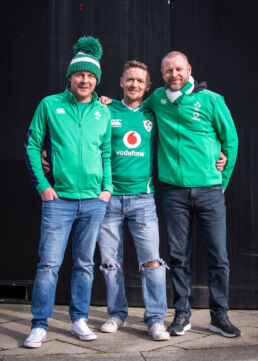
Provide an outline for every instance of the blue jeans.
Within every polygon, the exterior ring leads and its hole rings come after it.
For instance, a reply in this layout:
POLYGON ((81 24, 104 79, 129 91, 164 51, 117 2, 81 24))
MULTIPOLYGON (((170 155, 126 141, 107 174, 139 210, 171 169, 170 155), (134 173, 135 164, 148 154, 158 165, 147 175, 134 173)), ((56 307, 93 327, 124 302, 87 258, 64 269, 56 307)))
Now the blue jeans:
POLYGON ((69 312, 71 319, 88 318, 89 309, 93 276, 93 258, 97 240, 105 214, 107 203, 97 199, 72 200, 59 198, 51 201, 42 201, 41 237, 39 247, 39 253, 40 261, 37 268, 37 272, 33 290, 31 308, 33 316, 32 324, 32 328, 37 327, 48 328, 48 319, 52 314, 54 306, 56 286, 58 278, 58 272, 63 260, 64 255, 70 232, 72 228, 72 250, 73 264, 71 284, 71 300, 69 312))
POLYGON ((108 205, 99 240, 99 244, 102 264, 101 269, 103 270, 107 288, 107 297, 108 315, 117 317, 124 321, 128 314, 128 307, 125 293, 123 272, 122 268, 123 256, 123 244, 124 220, 127 219, 129 228, 135 245, 141 276, 143 296, 145 307, 144 321, 149 329, 154 323, 163 322, 162 318, 166 313, 167 309, 166 294, 166 280, 165 275, 166 267, 159 255, 159 233, 155 202, 153 195, 142 194, 144 195, 116 196, 112 196, 111 200, 108 205), (149 261, 160 261, 160 266, 151 268, 145 267, 144 264, 149 261))
POLYGON ((191 226, 193 214, 197 215, 200 225, 204 241, 204 249, 208 264, 208 282, 210 294, 209 304, 211 317, 222 317, 227 313, 228 305, 229 262, 228 262, 226 246, 226 210, 224 197, 221 185, 208 187, 192 188, 175 187, 170 185, 164 184, 163 193, 163 209, 164 219, 167 236, 169 251, 171 258, 170 272, 174 294, 174 306, 177 313, 182 313, 189 317, 191 316, 192 296, 192 284, 190 266, 189 264, 191 253, 192 244, 191 239, 191 226))

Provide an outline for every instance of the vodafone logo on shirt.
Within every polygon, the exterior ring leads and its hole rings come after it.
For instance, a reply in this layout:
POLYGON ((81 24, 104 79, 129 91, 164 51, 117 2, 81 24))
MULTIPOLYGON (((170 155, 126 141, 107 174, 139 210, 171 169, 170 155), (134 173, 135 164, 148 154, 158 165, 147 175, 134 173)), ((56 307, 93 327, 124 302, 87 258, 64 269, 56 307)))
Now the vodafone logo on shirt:
POLYGON ((138 147, 141 143, 141 137, 139 133, 135 131, 131 130, 124 134, 123 141, 126 147, 132 150, 116 150, 116 155, 121 156, 139 157, 143 157, 145 156, 144 152, 138 151, 132 149, 138 147))
POLYGON ((123 139, 123 143, 124 141, 125 146, 131 149, 138 147, 141 143, 141 137, 139 133, 135 131, 129 131, 124 135, 123 139))

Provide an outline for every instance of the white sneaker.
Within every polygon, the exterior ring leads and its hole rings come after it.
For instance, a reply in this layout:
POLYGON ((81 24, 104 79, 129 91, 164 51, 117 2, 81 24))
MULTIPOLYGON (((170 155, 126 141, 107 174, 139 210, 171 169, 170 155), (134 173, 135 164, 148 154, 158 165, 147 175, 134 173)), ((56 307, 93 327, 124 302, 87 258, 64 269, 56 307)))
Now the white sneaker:
POLYGON ((92 340, 97 339, 97 335, 88 328, 85 318, 81 318, 73 322, 72 327, 72 331, 71 329, 72 334, 73 334, 79 337, 80 340, 88 341, 92 340))
POLYGON ((116 332, 119 329, 126 325, 126 322, 116 317, 110 317, 101 327, 101 332, 110 333, 116 332))
POLYGON ((168 331, 167 333, 166 326, 163 324, 165 323, 154 323, 149 330, 149 334, 152 336, 153 340, 160 341, 164 340, 168 340, 170 339, 170 335, 168 331))
POLYGON ((43 341, 44 342, 46 340, 46 336, 47 334, 46 330, 40 327, 35 327, 37 328, 32 328, 31 331, 29 335, 24 342, 24 346, 26 347, 33 348, 37 348, 41 347, 43 341))

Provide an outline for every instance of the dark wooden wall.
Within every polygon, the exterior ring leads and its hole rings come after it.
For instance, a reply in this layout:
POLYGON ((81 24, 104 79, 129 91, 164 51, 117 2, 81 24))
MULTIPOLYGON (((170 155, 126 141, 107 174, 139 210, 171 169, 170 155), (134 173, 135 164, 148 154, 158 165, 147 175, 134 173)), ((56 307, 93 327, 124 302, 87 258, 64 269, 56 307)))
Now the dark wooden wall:
MULTIPOLYGON (((104 52, 102 60, 103 79, 97 90, 98 94, 105 94, 118 99, 122 97, 119 80, 123 64, 127 60, 135 58, 147 63, 150 69, 154 89, 163 84, 159 69, 161 59, 169 50, 178 50, 186 53, 193 67, 193 76, 200 81, 207 80, 209 89, 223 94, 235 120, 240 142, 237 164, 226 193, 228 234, 228 249, 231 267, 230 284, 230 304, 232 308, 258 308, 258 239, 257 232, 258 210, 258 165, 257 89, 257 15, 258 6, 256 1, 210 0, 72 0, 57 0, 23 1, 14 0, 5 4, 2 10, 3 20, 2 45, 4 49, 2 75, 2 104, 0 153, 1 177, 1 224, 0 281, 20 280, 22 284, 34 279, 37 261, 40 221, 40 199, 29 178, 24 164, 23 145, 25 134, 39 101, 45 96, 63 91, 66 85, 65 73, 72 56, 72 48, 78 37, 89 34, 100 39, 104 52)), ((208 302, 206 262, 202 255, 202 243, 197 222, 194 229, 192 265, 195 307, 206 307, 208 302)), ((127 232, 125 239, 125 256, 124 267, 129 303, 133 305, 142 305, 140 281, 134 248, 127 232)), ((56 301, 60 303, 69 303, 71 265, 71 250, 69 246, 61 269, 56 301)), ((96 271, 92 300, 92 304, 105 304, 105 288, 103 276, 99 270, 99 254, 97 249, 96 256, 96 271)), ((160 186, 157 181, 157 206, 160 218, 161 234, 161 256, 168 261, 160 207, 160 186)), ((171 287, 168 278, 169 305, 172 306, 171 287)))

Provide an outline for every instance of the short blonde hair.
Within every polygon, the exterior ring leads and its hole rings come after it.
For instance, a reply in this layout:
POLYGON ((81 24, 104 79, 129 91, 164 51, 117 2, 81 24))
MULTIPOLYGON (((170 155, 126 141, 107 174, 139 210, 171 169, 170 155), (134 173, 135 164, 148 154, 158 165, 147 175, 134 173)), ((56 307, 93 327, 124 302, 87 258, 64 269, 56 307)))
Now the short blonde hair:
POLYGON ((123 74, 124 76, 125 71, 131 68, 135 67, 140 68, 146 71, 146 82, 149 83, 150 81, 150 73, 148 68, 146 64, 142 62, 135 60, 130 60, 124 64, 123 74))

